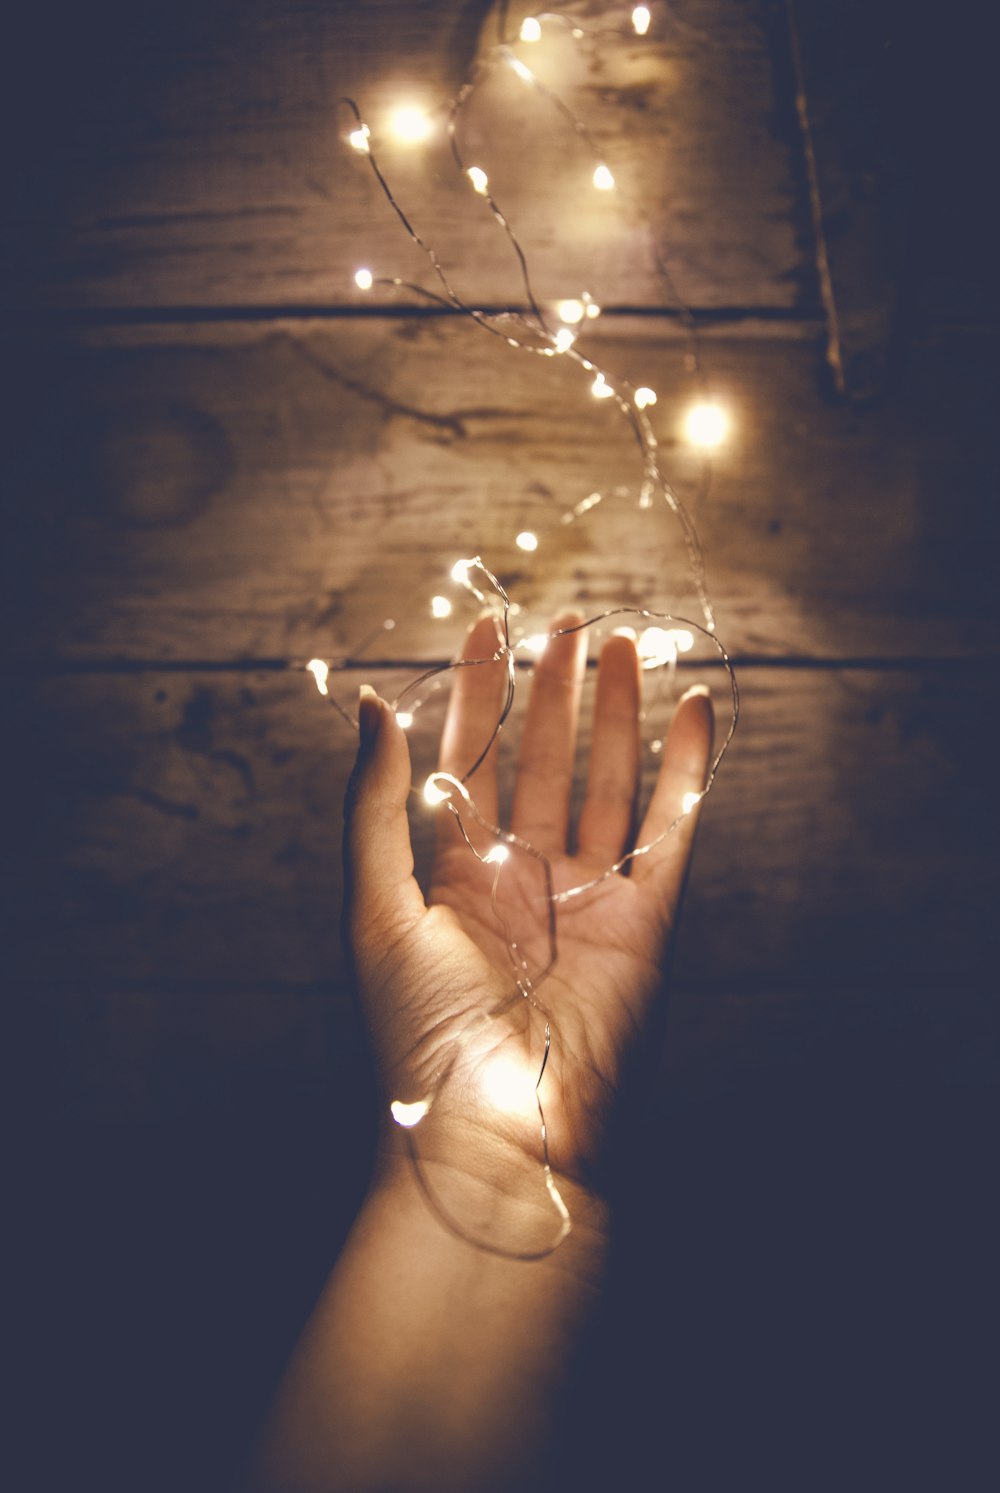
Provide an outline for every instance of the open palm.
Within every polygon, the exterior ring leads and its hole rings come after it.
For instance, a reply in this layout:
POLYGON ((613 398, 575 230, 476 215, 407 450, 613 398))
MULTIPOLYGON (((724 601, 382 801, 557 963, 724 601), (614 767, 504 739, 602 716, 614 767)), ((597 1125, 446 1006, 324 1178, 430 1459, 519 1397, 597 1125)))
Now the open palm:
MULTIPOLYGON (((712 711, 704 691, 691 692, 680 702, 666 741, 657 785, 637 838, 633 838, 640 758, 640 669, 633 641, 620 635, 606 642, 600 658, 586 794, 571 856, 568 845, 577 720, 586 653, 585 633, 555 635, 537 665, 520 750, 510 830, 534 855, 506 841, 507 860, 483 864, 469 848, 486 858, 499 842, 480 822, 499 824, 495 750, 468 781, 476 817, 457 799, 462 825, 445 804, 439 810, 438 843, 428 903, 413 878, 406 804, 411 782, 407 740, 388 709, 370 700, 348 830, 348 929, 386 1089, 404 1101, 434 1101, 447 1118, 441 1132, 457 1166, 482 1164, 483 1145, 516 1146, 537 1157, 540 1138, 533 1095, 543 1056, 546 1024, 551 1026, 551 1058, 541 1085, 554 1169, 584 1177, 597 1161, 627 1056, 650 1022, 690 854, 697 809, 653 849, 581 894, 556 905, 558 959, 548 975, 549 931, 545 863, 557 894, 597 879, 629 849, 656 841, 681 814, 685 795, 702 791, 712 746, 712 711)), ((460 779, 477 759, 501 711, 507 666, 499 659, 457 670, 441 746, 440 769, 460 779)), ((462 658, 493 660, 498 650, 496 623, 485 617, 469 631, 462 658)), ((577 618, 561 618, 552 629, 571 627, 577 618)))

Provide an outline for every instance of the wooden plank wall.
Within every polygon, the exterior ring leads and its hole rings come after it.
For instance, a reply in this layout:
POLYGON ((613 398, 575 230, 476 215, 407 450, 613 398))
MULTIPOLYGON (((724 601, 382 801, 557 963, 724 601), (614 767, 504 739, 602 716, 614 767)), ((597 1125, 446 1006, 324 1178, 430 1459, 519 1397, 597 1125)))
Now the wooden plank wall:
MULTIPOLYGON (((411 277, 423 270, 356 157, 343 148, 342 93, 357 96, 374 128, 403 94, 433 105, 449 95, 497 34, 489 5, 259 1, 128 8, 103 0, 44 36, 26 12, 13 35, 23 66, 5 94, 13 124, 36 121, 36 139, 15 154, 5 206, 5 634, 9 645, 13 864, 7 887, 15 1027, 40 1059, 21 1117, 39 1295, 25 1350, 45 1405, 23 1486, 63 1486, 71 1461, 110 1488, 218 1488, 245 1441, 363 1189, 373 1126, 366 1060, 338 943, 340 807, 353 741, 299 668, 313 653, 343 659, 388 615, 397 623, 336 679, 348 699, 363 679, 391 698, 420 663, 451 655, 461 621, 433 621, 426 605, 472 542, 511 586, 530 632, 559 606, 696 606, 668 516, 639 511, 634 453, 614 411, 580 399, 580 371, 496 350, 468 323, 355 291, 355 266, 411 277), (561 517, 595 487, 606 500, 576 526, 561 517), (531 557, 512 545, 524 526, 542 537, 531 557)), ((606 309, 586 334, 594 361, 660 393, 652 418, 670 476, 695 501, 721 633, 739 666, 744 718, 706 816, 675 963, 667 1052, 621 1177, 620 1261, 573 1401, 605 1432, 568 1430, 553 1486, 647 1486, 649 1460, 683 1486, 728 1487, 735 1451, 781 1485, 813 1488, 872 1439, 879 1467, 940 1451, 917 1406, 932 1404, 954 1487, 977 1425, 972 1381, 941 1370, 973 1353, 992 1025, 994 824, 986 810, 998 643, 987 531, 997 488, 992 332, 942 306, 942 250, 924 280, 934 312, 902 325, 881 402, 859 407, 832 398, 786 14, 773 0, 707 0, 662 8, 649 40, 576 48, 559 35, 535 54, 591 123, 620 182, 624 221, 587 185, 588 160, 521 103, 518 80, 501 69, 469 112, 468 131, 529 253, 540 298, 591 291, 606 309), (707 499, 681 423, 692 390, 686 329, 649 251, 649 225, 696 320, 707 374, 734 417, 707 499)), ((521 301, 509 251, 434 145, 416 162, 388 148, 384 164, 471 299, 498 306, 521 301)), ((431 762, 441 699, 417 717, 414 758, 431 762)), ((724 677, 696 655, 682 679, 706 678, 723 710, 724 677)), ((621 24, 628 10, 592 5, 586 24, 621 24)))

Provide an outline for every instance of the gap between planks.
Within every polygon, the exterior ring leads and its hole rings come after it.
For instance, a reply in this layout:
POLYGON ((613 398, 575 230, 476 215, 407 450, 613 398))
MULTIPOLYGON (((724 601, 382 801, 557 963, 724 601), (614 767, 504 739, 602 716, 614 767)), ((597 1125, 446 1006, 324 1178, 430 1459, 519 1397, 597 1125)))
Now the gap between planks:
MULTIPOLYGON (((302 672, 306 660, 267 657, 230 660, 179 659, 51 659, 16 663, 15 674, 48 677, 99 675, 135 675, 147 673, 203 673, 234 674, 302 672)), ((732 654, 729 660, 734 671, 757 669, 888 672, 893 671, 944 673, 956 671, 980 672, 1000 666, 1000 656, 835 656, 732 654)), ((381 658, 373 661, 360 658, 338 662, 332 672, 424 671, 448 668, 455 659, 381 658)), ((720 658, 677 658, 676 667, 680 670, 722 670, 725 666, 720 658)), ((515 659, 517 668, 532 668, 531 659, 515 659)), ((596 668, 596 660, 588 657, 587 668, 596 668)))

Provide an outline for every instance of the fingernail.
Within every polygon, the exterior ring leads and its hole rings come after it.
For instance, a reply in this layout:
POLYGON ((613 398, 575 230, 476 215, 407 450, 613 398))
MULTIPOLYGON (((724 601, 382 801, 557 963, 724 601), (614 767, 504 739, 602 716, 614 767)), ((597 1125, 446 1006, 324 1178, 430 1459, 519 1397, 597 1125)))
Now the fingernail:
POLYGON ((358 717, 360 744, 363 749, 369 748, 375 740, 378 730, 381 713, 381 705, 375 690, 369 684, 361 684, 359 691, 358 717))

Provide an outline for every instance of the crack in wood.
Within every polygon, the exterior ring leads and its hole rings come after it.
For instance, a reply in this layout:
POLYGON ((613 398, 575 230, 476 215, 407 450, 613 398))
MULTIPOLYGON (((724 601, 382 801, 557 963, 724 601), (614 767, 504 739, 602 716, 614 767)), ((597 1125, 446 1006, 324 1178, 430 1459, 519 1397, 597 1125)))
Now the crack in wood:
POLYGON ((509 417, 510 412, 499 408, 478 408, 466 409, 450 415, 436 414, 392 399, 381 391, 347 375, 295 339, 288 339, 299 357, 323 376, 343 389, 382 409, 387 417, 397 416, 410 419, 450 433, 457 439, 464 440, 468 434, 465 422, 470 419, 509 417))

